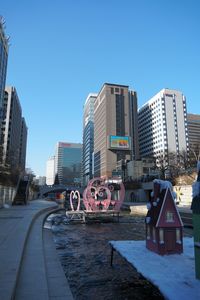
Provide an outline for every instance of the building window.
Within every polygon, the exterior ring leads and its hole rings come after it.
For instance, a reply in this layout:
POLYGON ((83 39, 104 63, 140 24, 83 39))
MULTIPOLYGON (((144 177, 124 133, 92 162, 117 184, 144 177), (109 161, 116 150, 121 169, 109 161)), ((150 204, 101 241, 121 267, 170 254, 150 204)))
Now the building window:
POLYGON ((174 216, 173 212, 167 211, 166 214, 166 222, 170 223, 174 222, 174 216))
POLYGON ((163 229, 160 229, 159 232, 159 241, 160 239, 159 243, 161 244, 164 244, 164 233, 163 229))
POLYGON ((180 230, 179 228, 176 228, 176 243, 181 243, 180 230))
POLYGON ((111 87, 111 94, 114 94, 114 89, 115 88, 111 87))
POLYGON ((147 225, 147 240, 151 239, 150 238, 150 227, 151 226, 147 225))
POLYGON ((155 244, 156 240, 156 234, 155 229, 154 227, 152 233, 153 237, 153 241, 155 244))

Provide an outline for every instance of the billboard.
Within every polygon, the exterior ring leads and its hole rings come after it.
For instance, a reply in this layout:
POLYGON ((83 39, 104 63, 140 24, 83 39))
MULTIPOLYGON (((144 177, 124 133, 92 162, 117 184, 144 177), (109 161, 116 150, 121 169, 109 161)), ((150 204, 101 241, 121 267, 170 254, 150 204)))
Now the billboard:
POLYGON ((130 140, 129 136, 115 136, 111 135, 109 138, 109 147, 110 149, 125 150, 130 150, 130 140))

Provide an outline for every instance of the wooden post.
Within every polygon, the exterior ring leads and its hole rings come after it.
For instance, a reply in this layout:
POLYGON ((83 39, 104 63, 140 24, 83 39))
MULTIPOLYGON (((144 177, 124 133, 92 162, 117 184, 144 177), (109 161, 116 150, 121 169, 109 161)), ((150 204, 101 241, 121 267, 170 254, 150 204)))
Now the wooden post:
POLYGON ((110 266, 114 265, 113 264, 113 255, 115 250, 111 244, 111 255, 110 266))

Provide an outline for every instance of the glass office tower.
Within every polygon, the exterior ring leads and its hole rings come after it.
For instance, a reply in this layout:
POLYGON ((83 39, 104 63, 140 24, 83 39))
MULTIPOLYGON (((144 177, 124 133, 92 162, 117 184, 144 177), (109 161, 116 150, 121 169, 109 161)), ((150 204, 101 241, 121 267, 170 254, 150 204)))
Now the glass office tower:
POLYGON ((60 184, 69 185, 80 185, 81 181, 81 171, 82 149, 82 144, 78 143, 68 143, 58 142, 56 147, 55 164, 55 173, 58 174, 59 182, 60 184))
POLYGON ((94 102, 97 96, 97 94, 91 94, 93 93, 89 94, 85 102, 84 108, 83 119, 83 141, 82 162, 82 172, 83 186, 87 185, 88 181, 93 177, 93 161, 94 141, 94 102))

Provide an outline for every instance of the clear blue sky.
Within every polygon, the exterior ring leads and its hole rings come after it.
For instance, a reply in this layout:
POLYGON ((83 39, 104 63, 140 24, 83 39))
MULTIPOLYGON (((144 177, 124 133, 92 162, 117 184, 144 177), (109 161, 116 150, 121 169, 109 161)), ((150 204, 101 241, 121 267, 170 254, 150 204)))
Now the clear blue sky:
POLYGON ((54 152, 56 142, 60 141, 77 142, 82 142, 82 121, 83 105, 89 92, 98 92, 104 82, 124 84, 137 91, 139 107, 155 94, 163 88, 179 89, 187 98, 187 104, 188 112, 200 114, 200 98, 199 94, 200 70, 200 1, 194 0, 87 0, 0 0, 0 13, 6 20, 6 32, 10 37, 10 45, 7 75, 7 84, 15 86, 17 90, 28 127, 27 166, 31 168, 36 175, 45 175, 46 161, 54 152))

